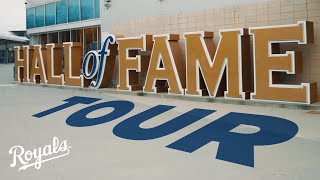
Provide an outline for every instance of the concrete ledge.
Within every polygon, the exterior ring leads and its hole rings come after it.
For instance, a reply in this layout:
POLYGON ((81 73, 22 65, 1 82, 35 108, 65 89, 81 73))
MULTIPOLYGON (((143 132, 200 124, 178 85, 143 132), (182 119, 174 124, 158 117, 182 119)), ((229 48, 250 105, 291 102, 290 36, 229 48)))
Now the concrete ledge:
POLYGON ((227 99, 220 97, 216 98, 204 97, 196 97, 177 95, 170 95, 163 93, 154 94, 152 93, 145 93, 141 91, 135 91, 131 92, 127 91, 121 91, 111 88, 96 89, 67 86, 51 85, 37 84, 27 83, 13 82, 14 84, 28 86, 33 86, 51 88, 82 91, 88 92, 92 92, 107 93, 126 95, 138 96, 149 97, 162 98, 182 100, 190 101, 203 102, 221 103, 228 104, 242 105, 253 106, 267 107, 280 108, 294 109, 305 110, 320 110, 320 102, 315 103, 310 105, 305 104, 293 103, 269 102, 265 101, 247 100, 227 99))

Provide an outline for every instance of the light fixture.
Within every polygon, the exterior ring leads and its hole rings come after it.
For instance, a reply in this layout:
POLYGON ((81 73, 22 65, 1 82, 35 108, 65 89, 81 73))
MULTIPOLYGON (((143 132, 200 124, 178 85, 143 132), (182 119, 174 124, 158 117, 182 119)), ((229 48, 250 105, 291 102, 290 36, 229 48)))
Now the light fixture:
POLYGON ((11 46, 10 46, 6 49, 10 52, 11 52, 15 49, 11 46))
POLYGON ((104 5, 106 9, 109 9, 111 6, 111 1, 113 0, 104 0, 104 5))

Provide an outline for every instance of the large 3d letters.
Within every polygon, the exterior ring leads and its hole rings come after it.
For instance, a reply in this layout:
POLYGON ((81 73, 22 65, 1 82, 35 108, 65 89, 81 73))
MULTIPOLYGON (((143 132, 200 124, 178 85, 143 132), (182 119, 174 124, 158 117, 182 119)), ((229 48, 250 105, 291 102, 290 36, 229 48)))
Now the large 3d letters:
POLYGON ((37 74, 40 78, 40 83, 44 84, 48 84, 46 72, 47 62, 47 52, 46 47, 41 45, 35 45, 34 47, 33 45, 34 51, 33 56, 31 64, 30 77, 30 81, 36 83, 38 79, 36 79, 37 74))
POLYGON ((27 46, 21 47, 23 46, 18 46, 14 48, 15 58, 15 80, 19 82, 29 82, 30 80, 29 76, 30 72, 30 68, 29 61, 30 63, 29 54, 29 46, 27 46))
POLYGON ((317 83, 303 83, 300 85, 294 85, 274 84, 272 77, 272 72, 285 72, 288 74, 293 74, 302 72, 302 57, 301 53, 291 51, 287 51, 286 54, 279 54, 279 44, 287 42, 295 42, 299 44, 304 44, 313 43, 313 22, 298 22, 298 24, 289 25, 277 27, 264 27, 250 28, 250 32, 253 36, 254 42, 254 48, 255 92, 251 95, 252 99, 260 100, 279 101, 283 101, 305 103, 312 103, 316 101, 317 93, 317 83))
POLYGON ((83 75, 81 75, 81 70, 83 58, 82 60, 82 44, 77 42, 78 43, 72 42, 63 43, 63 44, 65 52, 64 64, 65 72, 65 83, 63 84, 70 86, 75 86, 84 87, 83 83, 83 75))
POLYGON ((148 59, 143 59, 144 56, 138 55, 138 50, 145 51, 152 49, 152 35, 145 35, 140 37, 134 38, 121 38, 117 39, 119 52, 119 84, 117 87, 118 90, 127 90, 134 91, 142 89, 139 83, 138 72, 146 71, 148 66, 148 59))
POLYGON ((63 46, 59 44, 47 44, 47 72, 48 84, 52 84, 63 85, 64 81, 63 69, 62 68, 62 50, 63 46))
MULTIPOLYGON (((243 92, 248 90, 243 88, 242 79, 250 80, 250 77, 243 77, 242 71, 242 61, 247 62, 244 64, 249 64, 250 60, 249 58, 242 58, 247 56, 246 51, 242 52, 242 47, 250 46, 246 29, 236 29, 234 30, 226 30, 220 31, 221 38, 218 46, 216 52, 215 51, 212 32, 187 33, 184 35, 186 40, 186 62, 187 82, 186 95, 202 95, 203 91, 207 90, 209 95, 216 98, 223 74, 226 69, 227 85, 227 91, 224 93, 225 97, 234 98, 245 98, 244 93, 243 92), (206 87, 203 89, 200 88, 200 77, 202 75, 206 87), (245 37, 244 41, 242 37, 245 37)), ((246 67, 248 72, 251 68, 246 67)))
POLYGON ((168 93, 171 94, 179 94, 184 95, 185 79, 185 70, 182 58, 181 50, 178 41, 180 36, 171 34, 169 35, 164 35, 154 36, 154 45, 149 66, 145 84, 144 88, 144 92, 151 92, 158 93, 156 92, 166 91, 163 86, 166 80, 169 86, 168 93), (156 83, 163 83, 162 86, 156 83), (163 82, 156 82, 161 81, 163 82))

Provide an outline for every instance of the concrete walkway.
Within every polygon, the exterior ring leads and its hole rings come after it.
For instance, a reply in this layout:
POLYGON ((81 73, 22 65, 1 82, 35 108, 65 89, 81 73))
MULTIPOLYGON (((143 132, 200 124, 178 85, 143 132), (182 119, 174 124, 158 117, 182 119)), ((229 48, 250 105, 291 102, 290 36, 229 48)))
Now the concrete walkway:
MULTIPOLYGON (((172 180, 214 179, 229 180, 259 180, 263 179, 278 180, 307 180, 320 179, 319 165, 320 161, 320 115, 316 113, 312 114, 305 110, 270 107, 264 107, 207 102, 189 101, 159 97, 143 96, 128 94, 117 94, 116 92, 83 90, 76 88, 63 88, 59 87, 51 88, 35 85, 30 86, 12 84, 12 64, 8 65, 0 65, 0 170, 1 168, 0 179, 21 180, 64 180, 75 179, 84 180, 93 179, 130 180, 161 180, 165 179, 172 180), (196 131, 230 114, 247 114, 254 119, 258 116, 280 118, 297 125, 296 135, 287 141, 278 144, 254 146, 254 161, 254 168, 216 158, 221 143, 214 141, 204 145, 192 153, 175 150, 167 146, 196 131), (141 124, 141 128, 150 129, 157 127, 194 109, 203 109, 215 112, 175 132, 162 137, 148 140, 130 140, 117 136, 114 131, 114 127, 127 119, 158 105, 170 106, 174 108, 151 118, 141 124), (109 101, 130 101, 134 106, 132 111, 112 121, 89 127, 70 127, 66 122, 71 115, 85 108, 109 101), (42 148, 51 144, 54 137, 59 138, 60 142, 66 140, 70 152, 67 156, 43 162, 39 170, 32 166, 25 170, 17 171, 24 165, 8 151, 15 146, 21 146, 26 151, 42 148), (63 101, 75 96, 97 98, 102 99, 89 105, 79 104, 38 119, 34 115, 67 102, 63 101), (16 167, 9 166, 17 159, 16 167)), ((244 135, 256 133, 260 131, 259 127, 243 125, 241 124, 228 132, 244 135)), ((84 117, 93 119, 102 117, 112 112, 112 108, 106 107, 92 111, 84 117)), ((41 159, 45 160, 56 157, 52 155, 41 159)), ((35 158, 31 158, 29 164, 35 163, 35 158)), ((266 118, 263 123, 269 123, 266 118)), ((273 138, 277 139, 278 133, 273 138)), ((282 130, 284 134, 288 131, 282 130)))
MULTIPOLYGON (((1 116, 0 137, 0 179, 20 180, 41 180, 45 179, 60 180, 78 179, 83 180, 93 179, 134 180, 148 179, 157 180, 192 180, 196 179, 251 180, 269 179, 276 180, 293 180, 320 179, 319 165, 320 161, 320 116, 315 114, 307 114, 306 111, 280 108, 261 107, 203 102, 197 102, 148 97, 144 97, 125 95, 41 87, 16 85, 14 86, 0 87, 0 112, 1 116), (249 167, 238 164, 216 159, 219 146, 219 142, 211 142, 192 153, 183 152, 165 147, 176 141, 230 113, 230 112, 243 113, 277 117, 285 119, 295 123, 299 129, 295 137, 283 143, 265 146, 254 146, 254 167, 249 167), (176 107, 171 110, 153 118, 140 125, 144 128, 150 128, 158 126, 195 108, 211 110, 216 110, 216 112, 176 132, 163 137, 151 140, 139 141, 124 139, 115 135, 113 131, 114 127, 124 120, 160 104, 176 107), (77 111, 92 105, 115 100, 128 101, 134 103, 134 109, 124 116, 109 122, 94 126, 78 128, 67 125, 66 120, 77 111), (17 171, 22 165, 19 161, 15 167, 9 167, 13 160, 13 156, 9 154, 9 149, 18 144, 27 150, 36 149, 51 144, 53 137, 58 137, 60 142, 66 140, 71 149, 69 155, 64 157, 43 163, 39 171, 33 166, 25 170, 17 171), (74 96, 101 98, 98 102, 87 105, 79 104, 41 118, 34 118, 33 115, 65 103, 64 100, 74 96)), ((260 129, 253 126, 240 126, 231 132, 249 134, 256 133, 260 129)), ((103 108, 86 115, 89 119, 103 116, 111 112, 111 108, 103 108)), ((36 161, 32 159, 30 163, 36 161)))

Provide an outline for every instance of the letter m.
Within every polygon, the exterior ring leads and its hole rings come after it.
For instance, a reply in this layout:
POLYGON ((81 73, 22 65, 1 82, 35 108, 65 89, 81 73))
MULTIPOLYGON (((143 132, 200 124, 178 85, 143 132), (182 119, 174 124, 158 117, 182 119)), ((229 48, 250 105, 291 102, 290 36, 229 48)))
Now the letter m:
POLYGON ((186 95, 192 95, 201 96, 207 93, 212 97, 222 95, 225 88, 224 97, 229 98, 240 98, 245 99, 245 92, 251 90, 251 75, 250 52, 250 37, 247 29, 234 29, 232 30, 220 30, 220 39, 217 49, 215 46, 213 39, 213 32, 197 32, 184 34, 186 42, 186 60, 187 82, 186 95), (243 78, 245 81, 241 82, 243 78))

